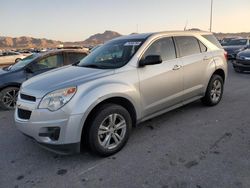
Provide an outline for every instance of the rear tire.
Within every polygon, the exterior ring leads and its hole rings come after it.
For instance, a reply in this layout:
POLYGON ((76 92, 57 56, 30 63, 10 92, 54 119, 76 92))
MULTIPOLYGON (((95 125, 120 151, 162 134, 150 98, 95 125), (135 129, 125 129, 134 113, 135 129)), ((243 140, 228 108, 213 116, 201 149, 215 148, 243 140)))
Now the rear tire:
POLYGON ((87 136, 88 140, 88 144, 91 150, 96 154, 102 156, 108 156, 113 154, 119 151, 124 147, 128 140, 131 130, 132 124, 132 120, 130 115, 128 111, 123 107, 119 105, 113 104, 103 104, 97 111, 94 115, 90 124, 88 134, 87 136))
POLYGON ((15 61, 15 63, 19 62, 21 59, 22 58, 17 58, 15 61))
POLYGON ((8 87, 4 89, 0 92, 0 108, 4 110, 14 110, 16 105, 17 95, 18 97, 19 88, 17 87, 8 87))
POLYGON ((213 106, 218 104, 221 100, 223 94, 224 88, 224 82, 221 76, 214 74, 211 78, 208 85, 205 96, 201 99, 202 103, 207 106, 213 106))

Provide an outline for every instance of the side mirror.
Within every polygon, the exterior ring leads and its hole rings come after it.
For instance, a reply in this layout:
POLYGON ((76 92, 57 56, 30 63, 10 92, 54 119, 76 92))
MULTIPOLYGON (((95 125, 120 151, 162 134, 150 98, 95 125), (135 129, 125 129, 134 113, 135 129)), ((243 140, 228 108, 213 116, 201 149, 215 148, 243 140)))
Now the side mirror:
POLYGON ((34 73, 29 67, 28 67, 25 68, 26 73, 31 73, 29 74, 34 73))
POLYGON ((160 55, 151 55, 147 56, 139 62, 139 66, 143 67, 142 66, 150 65, 154 65, 162 63, 162 59, 160 55))

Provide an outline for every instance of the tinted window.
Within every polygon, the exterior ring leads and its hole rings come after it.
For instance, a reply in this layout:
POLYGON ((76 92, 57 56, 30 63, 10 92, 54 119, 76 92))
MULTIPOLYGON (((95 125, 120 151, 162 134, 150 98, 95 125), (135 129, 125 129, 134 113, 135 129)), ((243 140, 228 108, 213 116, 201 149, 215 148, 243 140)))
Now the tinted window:
POLYGON ((54 55, 44 58, 37 62, 31 65, 31 70, 35 72, 40 70, 47 69, 51 69, 63 66, 63 56, 60 54, 56 54, 58 55, 54 55))
POLYGON ((181 57, 191 55, 200 53, 200 47, 198 41, 195 37, 187 36, 181 36, 179 37, 175 37, 176 41, 177 44, 180 52, 180 55, 181 57))
POLYGON ((219 48, 222 48, 221 44, 219 42, 214 35, 202 35, 202 36, 212 43, 219 48))
POLYGON ((29 56, 28 56, 25 58, 17 62, 17 63, 10 67, 10 70, 17 70, 22 68, 30 63, 38 57, 38 56, 37 54, 33 54, 29 56))
POLYGON ((20 55, 17 53, 13 52, 9 52, 8 55, 20 55))
POLYGON ((228 44, 229 46, 232 45, 247 45, 247 39, 235 39, 231 40, 228 44))
POLYGON ((199 41, 200 48, 201 52, 206 52, 207 51, 207 47, 201 42, 199 41))
POLYGON ((163 61, 170 60, 176 58, 176 55, 174 43, 172 37, 168 37, 166 38, 160 39, 154 42, 146 51, 143 56, 143 58, 150 55, 160 55, 163 61))
POLYGON ((74 52, 76 53, 70 52, 72 53, 67 53, 67 62, 65 63, 70 64, 76 63, 83 59, 85 57, 86 57, 87 54, 85 53, 78 53, 74 52))

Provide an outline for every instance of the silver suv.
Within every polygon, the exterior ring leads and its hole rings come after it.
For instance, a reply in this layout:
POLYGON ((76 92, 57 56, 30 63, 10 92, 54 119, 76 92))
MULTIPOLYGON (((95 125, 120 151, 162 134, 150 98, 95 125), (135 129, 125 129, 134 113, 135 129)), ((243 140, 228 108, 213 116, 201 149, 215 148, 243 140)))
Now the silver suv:
POLYGON ((26 135, 34 139, 41 145, 51 150, 61 153, 79 152, 82 146, 86 144, 95 154, 106 156, 116 153, 126 144, 133 126, 140 122, 147 120, 200 98, 205 105, 213 106, 219 103, 222 97, 224 83, 227 76, 227 64, 224 51, 213 35, 206 32, 186 31, 184 32, 166 32, 130 35, 121 37, 108 42, 94 51, 77 64, 57 69, 35 77, 23 83, 19 93, 15 115, 15 121, 18 129, 26 135))

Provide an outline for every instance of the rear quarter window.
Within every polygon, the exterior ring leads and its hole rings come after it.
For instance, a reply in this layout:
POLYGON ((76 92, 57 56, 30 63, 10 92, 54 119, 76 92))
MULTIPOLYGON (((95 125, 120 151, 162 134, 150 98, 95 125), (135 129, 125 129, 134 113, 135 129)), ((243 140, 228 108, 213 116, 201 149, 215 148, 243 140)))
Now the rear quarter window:
POLYGON ((212 43, 216 46, 221 49, 223 48, 219 42, 214 35, 202 35, 202 37, 203 37, 212 43))
POLYGON ((67 53, 67 60, 66 64, 71 64, 76 63, 80 61, 85 57, 88 55, 85 53, 72 52, 68 52, 70 53, 67 53))

